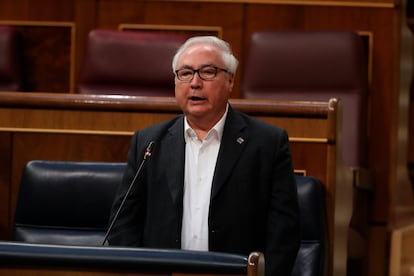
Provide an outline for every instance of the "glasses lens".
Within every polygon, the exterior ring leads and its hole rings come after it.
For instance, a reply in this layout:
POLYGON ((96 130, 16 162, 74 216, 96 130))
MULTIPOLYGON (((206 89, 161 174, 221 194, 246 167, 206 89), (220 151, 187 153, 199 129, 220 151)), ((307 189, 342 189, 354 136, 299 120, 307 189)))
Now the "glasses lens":
POLYGON ((203 80, 213 80, 216 76, 219 70, 221 70, 227 72, 227 70, 216 67, 214 66, 209 65, 205 66, 200 68, 201 69, 196 70, 188 68, 184 68, 176 71, 177 78, 181 81, 188 82, 190 82, 193 78, 195 73, 198 73, 200 78, 203 80))
POLYGON ((192 79, 194 73, 192 69, 181 69, 177 71, 177 76, 179 80, 184 81, 188 81, 192 79))
POLYGON ((204 67, 199 70, 199 74, 201 78, 206 80, 210 80, 214 78, 216 78, 215 77, 217 73, 217 68, 215 67, 209 66, 205 66, 207 67, 204 67))

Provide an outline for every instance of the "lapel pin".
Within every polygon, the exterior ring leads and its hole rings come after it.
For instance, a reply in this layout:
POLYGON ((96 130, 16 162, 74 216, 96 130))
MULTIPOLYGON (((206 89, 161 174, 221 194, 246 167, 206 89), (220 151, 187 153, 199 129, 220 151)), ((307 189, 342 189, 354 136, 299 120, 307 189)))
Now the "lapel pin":
POLYGON ((245 140, 241 137, 238 137, 236 141, 240 144, 242 144, 244 141, 245 140))

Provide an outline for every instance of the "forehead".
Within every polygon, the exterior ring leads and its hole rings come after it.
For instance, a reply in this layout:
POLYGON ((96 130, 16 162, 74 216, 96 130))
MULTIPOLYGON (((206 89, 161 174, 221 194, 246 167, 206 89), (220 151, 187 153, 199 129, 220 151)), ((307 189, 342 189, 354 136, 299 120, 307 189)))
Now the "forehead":
POLYGON ((185 50, 182 54, 178 60, 178 65, 179 67, 187 65, 188 66, 195 66, 208 64, 221 65, 223 64, 220 50, 213 46, 208 44, 198 44, 190 47, 185 50))

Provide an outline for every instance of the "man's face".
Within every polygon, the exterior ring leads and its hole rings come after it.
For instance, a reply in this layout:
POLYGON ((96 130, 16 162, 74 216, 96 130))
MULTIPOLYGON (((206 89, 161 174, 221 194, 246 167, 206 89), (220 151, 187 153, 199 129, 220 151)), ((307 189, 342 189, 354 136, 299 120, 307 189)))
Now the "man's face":
MULTIPOLYGON (((202 80, 196 72, 193 78, 190 82, 184 82, 175 77, 175 94, 178 104, 189 120, 196 120, 214 124, 221 118, 225 111, 227 102, 230 96, 234 83, 234 76, 218 69, 216 77, 211 80, 202 80)), ((196 70, 208 65, 215 66, 221 68, 225 68, 222 59, 220 51, 214 47, 209 45, 200 44, 192 46, 183 53, 179 59, 177 65, 177 69, 190 68, 196 70)))

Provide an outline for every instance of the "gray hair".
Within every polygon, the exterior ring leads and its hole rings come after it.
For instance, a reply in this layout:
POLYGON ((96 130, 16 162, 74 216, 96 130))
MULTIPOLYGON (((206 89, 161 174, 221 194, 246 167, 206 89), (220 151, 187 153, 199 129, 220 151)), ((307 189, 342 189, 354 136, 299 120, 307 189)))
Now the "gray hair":
POLYGON ((217 37, 213 36, 197 36, 188 39, 177 51, 174 57, 172 63, 172 68, 174 73, 177 68, 177 64, 179 59, 184 52, 193 45, 206 44, 210 45, 220 50, 222 54, 222 59, 224 63, 226 68, 230 73, 235 74, 238 64, 238 60, 233 54, 232 50, 229 44, 225 41, 217 37))

